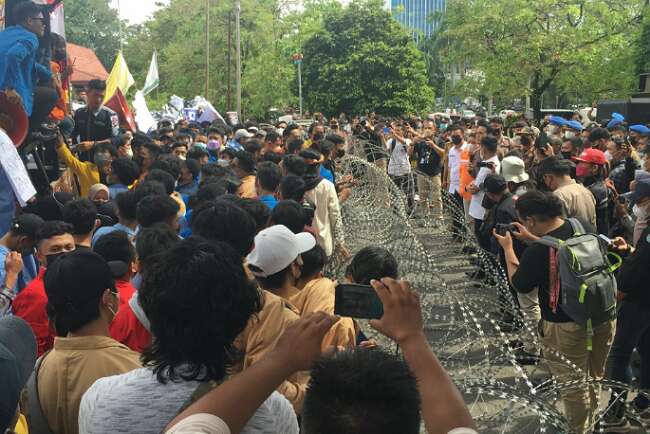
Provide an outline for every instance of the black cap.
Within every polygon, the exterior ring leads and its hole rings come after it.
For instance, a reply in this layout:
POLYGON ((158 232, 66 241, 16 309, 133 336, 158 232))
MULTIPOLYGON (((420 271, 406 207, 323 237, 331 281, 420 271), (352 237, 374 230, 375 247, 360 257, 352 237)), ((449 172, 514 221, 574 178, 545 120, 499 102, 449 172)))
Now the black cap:
POLYGON ((60 304, 68 304, 81 306, 89 301, 98 298, 107 288, 115 291, 114 274, 121 270, 111 270, 109 264, 98 254, 89 250, 81 249, 63 255, 55 260, 52 264, 48 264, 44 278, 44 284, 49 302, 55 305, 60 304))
POLYGON ((551 156, 541 161, 538 167, 540 175, 551 174, 569 174, 572 166, 570 161, 560 158, 557 156, 551 156))
POLYGON ((2 378, 2 391, 0 395, 0 433, 9 428, 14 428, 9 426, 14 417, 21 393, 34 368, 36 360, 37 348, 36 339, 30 325, 21 318, 14 316, 7 316, 0 319, 0 378, 2 378))
POLYGON ((21 235, 25 235, 34 238, 36 238, 38 230, 44 222, 44 221, 39 215, 26 213, 19 216, 14 219, 12 223, 11 230, 16 233, 21 235))
POLYGON ((507 187, 507 183, 505 179, 500 175, 494 174, 489 174, 485 179, 483 183, 481 188, 483 191, 495 194, 502 193, 507 187))

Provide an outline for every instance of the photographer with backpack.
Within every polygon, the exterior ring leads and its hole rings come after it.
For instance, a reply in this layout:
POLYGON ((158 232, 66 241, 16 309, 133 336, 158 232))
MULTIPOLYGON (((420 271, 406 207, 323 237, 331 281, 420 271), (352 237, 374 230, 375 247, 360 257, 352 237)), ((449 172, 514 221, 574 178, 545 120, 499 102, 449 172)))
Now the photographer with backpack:
MULTIPOLYGON (((539 335, 544 346, 543 351, 551 372, 558 382, 603 378, 606 360, 613 340, 616 322, 616 281, 612 273, 620 265, 609 262, 606 243, 593 234, 586 234, 582 225, 577 219, 562 219, 562 204, 559 198, 552 194, 538 191, 530 191, 518 198, 516 209, 520 223, 514 223, 518 230, 511 235, 508 231, 503 237, 495 231, 493 235, 504 249, 509 280, 519 293, 527 293, 538 287, 542 320, 539 325, 539 335), (514 252, 512 236, 531 243, 519 259, 514 252)), ((572 433, 580 434, 591 431, 595 411, 598 405, 599 389, 586 385, 566 388, 562 395, 565 412, 572 433)))

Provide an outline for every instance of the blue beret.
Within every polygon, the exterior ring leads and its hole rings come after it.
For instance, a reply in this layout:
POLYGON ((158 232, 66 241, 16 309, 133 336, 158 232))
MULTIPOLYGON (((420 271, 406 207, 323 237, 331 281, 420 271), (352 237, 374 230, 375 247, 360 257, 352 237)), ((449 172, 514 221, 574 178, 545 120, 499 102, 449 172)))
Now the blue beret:
POLYGON ((554 116, 554 115, 549 117, 549 120, 551 124, 559 126, 563 126, 566 125, 567 121, 565 118, 558 116, 554 116))
POLYGON ((608 129, 614 128, 615 127, 623 123, 623 121, 619 119, 613 119, 609 121, 606 127, 608 129))
POLYGON ((581 131, 584 129, 583 125, 579 122, 575 120, 570 120, 572 121, 568 121, 566 124, 567 127, 574 130, 581 131))
POLYGON ((618 120, 622 122, 625 120, 625 117, 622 115, 616 112, 613 112, 612 115, 612 119, 618 120))
POLYGON ((649 135, 650 133, 650 128, 646 127, 645 125, 637 124, 638 125, 633 125, 629 127, 629 130, 637 133, 643 135, 649 135))

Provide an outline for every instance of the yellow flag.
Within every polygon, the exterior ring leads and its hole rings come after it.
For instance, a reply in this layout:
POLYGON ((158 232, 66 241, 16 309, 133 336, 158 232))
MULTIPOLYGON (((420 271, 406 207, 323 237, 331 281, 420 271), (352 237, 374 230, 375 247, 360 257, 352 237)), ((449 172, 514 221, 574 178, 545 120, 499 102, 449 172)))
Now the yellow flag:
POLYGON ((119 88, 125 96, 128 90, 135 82, 129 70, 121 51, 119 51, 110 74, 106 82, 107 87, 106 90, 104 102, 108 101, 115 93, 118 88, 119 88))

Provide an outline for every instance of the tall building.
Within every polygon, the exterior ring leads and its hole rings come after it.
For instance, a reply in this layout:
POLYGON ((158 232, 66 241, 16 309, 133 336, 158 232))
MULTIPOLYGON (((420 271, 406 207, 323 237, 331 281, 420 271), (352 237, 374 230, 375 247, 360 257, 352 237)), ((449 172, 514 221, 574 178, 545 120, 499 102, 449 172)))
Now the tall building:
POLYGON ((413 32, 414 38, 418 40, 423 37, 428 37, 438 28, 442 15, 446 9, 446 4, 447 0, 387 0, 386 5, 390 10, 396 20, 413 32))

